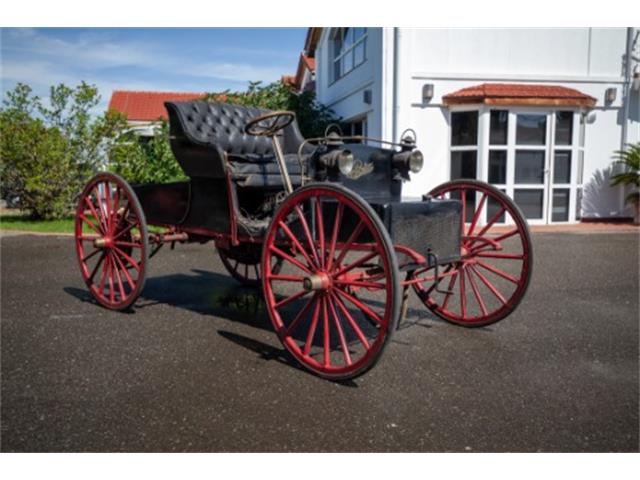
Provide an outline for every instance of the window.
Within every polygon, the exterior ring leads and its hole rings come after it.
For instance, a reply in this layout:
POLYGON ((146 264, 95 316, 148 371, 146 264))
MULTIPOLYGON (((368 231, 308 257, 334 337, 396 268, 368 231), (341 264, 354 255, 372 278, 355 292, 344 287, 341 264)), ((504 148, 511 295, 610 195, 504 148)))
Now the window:
POLYGON ((478 111, 470 111, 466 112, 451 112, 451 179, 466 178, 477 178, 477 157, 478 135, 478 111))
MULTIPOLYGON (((583 116, 574 110, 533 107, 528 108, 516 107, 481 106, 474 110, 459 110, 460 106, 450 112, 450 179, 477 178, 486 181, 511 197, 521 209, 525 217, 536 223, 565 222, 579 220, 582 214, 583 183, 585 145, 585 128, 583 116)), ((480 217, 482 222, 489 222, 500 210, 499 205, 488 200, 480 217)), ((467 210, 480 199, 467 197, 467 210)), ((512 220, 502 215, 496 223, 512 220)))
POLYGON ((520 114, 517 116, 516 139, 516 143, 519 145, 531 145, 542 146, 546 144, 546 125, 547 115, 532 114, 520 114))
POLYGON ((477 146, 478 124, 478 113, 476 110, 471 112, 455 112, 451 114, 451 130, 452 134, 451 143, 452 146, 477 146))
MULTIPOLYGON (((478 136, 478 111, 468 111, 464 112, 451 112, 451 138, 450 179, 470 178, 473 179, 477 178, 478 136)), ((467 190, 466 195, 466 203, 467 205, 465 221, 471 222, 475 208, 475 196, 473 192, 467 190)), ((450 198, 456 198, 455 194, 450 198)))
POLYGON ((351 120, 342 124, 342 128, 344 136, 361 136, 368 137, 368 127, 367 116, 363 116, 356 119, 351 120))
POLYGON ((573 125, 574 113, 571 111, 555 111, 555 141, 553 153, 552 178, 551 211, 551 221, 556 222, 564 222, 569 221, 570 209, 570 204, 573 151, 572 152, 573 138, 573 125))
POLYGON ((336 81, 366 61, 366 51, 367 29, 360 27, 348 27, 344 28, 336 28, 332 30, 333 60, 333 81, 336 81))

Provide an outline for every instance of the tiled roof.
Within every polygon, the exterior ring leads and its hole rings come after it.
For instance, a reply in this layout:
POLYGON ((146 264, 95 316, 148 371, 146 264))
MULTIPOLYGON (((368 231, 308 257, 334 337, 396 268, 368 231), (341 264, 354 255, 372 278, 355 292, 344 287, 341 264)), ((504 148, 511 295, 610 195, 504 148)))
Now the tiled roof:
POLYGON ((302 60, 310 71, 314 72, 316 68, 316 65, 315 58, 303 54, 301 57, 302 60))
POLYGON ((527 84, 505 84, 486 83, 465 88, 444 96, 443 101, 445 105, 467 104, 478 103, 504 105, 541 105, 580 106, 591 107, 595 105, 596 99, 577 90, 561 86, 553 85, 527 84))
POLYGON ((203 93, 154 92, 125 91, 113 91, 108 108, 125 114, 130 121, 155 121, 160 118, 167 119, 167 113, 163 102, 170 101, 186 101, 198 99, 204 97, 203 93))

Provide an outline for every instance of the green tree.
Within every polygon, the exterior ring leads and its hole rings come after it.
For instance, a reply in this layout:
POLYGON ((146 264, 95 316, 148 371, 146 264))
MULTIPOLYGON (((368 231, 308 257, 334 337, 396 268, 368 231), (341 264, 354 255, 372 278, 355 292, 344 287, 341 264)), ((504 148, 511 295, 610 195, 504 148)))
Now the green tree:
POLYGON ((211 93, 205 96, 206 101, 221 101, 271 110, 289 110, 295 112, 302 135, 307 138, 322 136, 327 126, 331 123, 335 123, 339 121, 332 110, 316 101, 315 93, 310 91, 299 93, 294 92, 291 86, 279 81, 264 85, 260 82, 251 82, 246 92, 233 92, 227 91, 220 93, 211 93))
POLYGON ((187 179, 172 153, 169 141, 169 127, 167 121, 160 121, 153 137, 140 137, 131 131, 124 131, 116 142, 112 145, 109 154, 109 170, 119 174, 132 183, 161 183, 187 179))
POLYGON ((7 94, 0 112, 0 175, 2 179, 2 196, 20 208, 29 212, 33 218, 52 219, 67 215, 72 207, 76 196, 89 176, 106 164, 106 154, 110 144, 117 141, 119 132, 125 127, 125 120, 120 116, 108 112, 95 118, 90 114, 100 101, 97 89, 83 82, 73 89, 61 84, 51 87, 48 104, 44 104, 28 85, 19 84, 7 94))

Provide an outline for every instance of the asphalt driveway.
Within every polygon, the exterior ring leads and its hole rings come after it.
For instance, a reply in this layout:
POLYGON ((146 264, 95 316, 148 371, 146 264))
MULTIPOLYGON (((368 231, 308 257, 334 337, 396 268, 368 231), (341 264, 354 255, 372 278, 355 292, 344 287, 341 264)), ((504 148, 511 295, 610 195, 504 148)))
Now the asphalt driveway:
POLYGON ((494 326, 468 331, 433 318, 414 300, 407 322, 396 335, 378 366, 360 379, 343 384, 329 382, 302 371, 282 349, 266 317, 259 291, 242 288, 226 274, 211 245, 189 245, 161 251, 152 261, 151 275, 133 313, 114 313, 93 304, 81 281, 70 237, 10 236, 1 239, 1 451, 590 451, 639 451, 638 412, 639 381, 638 240, 637 233, 540 233, 534 235, 536 263, 529 293, 515 314, 494 326))

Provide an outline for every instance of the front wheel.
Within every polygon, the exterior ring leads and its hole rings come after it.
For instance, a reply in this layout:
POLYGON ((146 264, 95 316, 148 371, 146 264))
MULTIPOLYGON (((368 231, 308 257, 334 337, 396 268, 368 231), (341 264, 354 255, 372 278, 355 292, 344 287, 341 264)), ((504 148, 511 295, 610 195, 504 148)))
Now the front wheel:
POLYGON ((432 268, 415 271, 413 277, 425 279, 423 283, 414 283, 413 287, 419 297, 428 308, 444 320, 467 327, 485 326, 503 319, 515 309, 524 296, 530 281, 533 263, 533 249, 527 222, 517 206, 506 194, 490 185, 476 180, 456 180, 440 185, 430 192, 431 197, 456 199, 462 202, 461 227, 461 245, 460 260, 440 267, 437 279, 432 268))
POLYGON ((361 375, 375 365, 397 326, 400 314, 401 298, 397 261, 389 235, 376 213, 360 196, 341 186, 312 184, 297 190, 286 198, 275 213, 265 239, 262 257, 263 287, 267 309, 273 325, 284 346, 306 368, 325 378, 343 380, 361 375))
POLYGON ((114 310, 122 310, 128 308, 137 298, 141 292, 145 281, 149 247, 146 220, 143 211, 135 193, 128 183, 118 175, 107 173, 100 173, 89 181, 79 198, 75 220, 75 238, 77 255, 82 276, 91 294, 101 305, 114 310))

